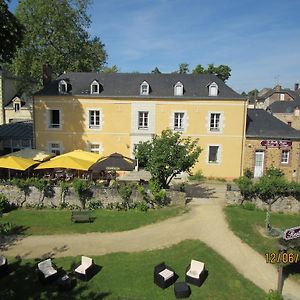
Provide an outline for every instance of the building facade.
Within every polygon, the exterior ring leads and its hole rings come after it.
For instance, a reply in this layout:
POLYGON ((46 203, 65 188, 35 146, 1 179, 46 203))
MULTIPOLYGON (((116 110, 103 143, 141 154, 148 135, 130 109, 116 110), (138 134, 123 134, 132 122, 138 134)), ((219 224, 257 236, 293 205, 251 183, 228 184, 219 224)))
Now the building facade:
POLYGON ((244 167, 250 169, 253 173, 254 177, 259 177, 265 174, 267 169, 273 167, 280 168, 284 173, 287 180, 300 182, 299 166, 300 160, 300 132, 292 128, 269 113, 262 109, 249 109, 247 115, 247 123, 245 149, 245 160, 244 167))
POLYGON ((205 176, 235 178, 241 175, 243 171, 243 149, 244 151, 247 101, 212 74, 199 75, 183 74, 127 74, 79 73, 66 73, 50 83, 34 96, 34 112, 35 122, 34 126, 36 149, 59 153, 80 149, 96 152, 106 155, 116 152, 132 157, 134 149, 139 142, 150 140, 155 135, 168 128, 181 132, 183 137, 198 138, 200 146, 203 150, 193 171, 201 170, 205 176))

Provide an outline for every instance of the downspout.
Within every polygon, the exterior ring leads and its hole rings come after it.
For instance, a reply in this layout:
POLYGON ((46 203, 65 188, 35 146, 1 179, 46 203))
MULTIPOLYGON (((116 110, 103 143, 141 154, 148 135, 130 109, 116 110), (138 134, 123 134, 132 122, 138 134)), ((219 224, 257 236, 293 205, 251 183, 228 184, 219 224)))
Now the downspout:
POLYGON ((244 156, 245 138, 246 131, 247 113, 248 101, 247 98, 245 102, 244 100, 244 118, 243 127, 242 142, 241 155, 240 172, 240 176, 244 175, 243 174, 244 164, 244 156))

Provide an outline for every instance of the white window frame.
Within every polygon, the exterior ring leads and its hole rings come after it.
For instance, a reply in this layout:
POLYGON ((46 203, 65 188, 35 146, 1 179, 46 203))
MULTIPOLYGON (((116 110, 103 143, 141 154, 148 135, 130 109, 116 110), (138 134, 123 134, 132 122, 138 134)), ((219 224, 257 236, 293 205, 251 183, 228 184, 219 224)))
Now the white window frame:
POLYGON ((143 81, 141 85, 140 86, 140 95, 149 95, 149 83, 148 85, 147 81, 143 81))
POLYGON ((62 147, 60 142, 52 141, 54 142, 49 142, 49 144, 48 148, 50 153, 54 153, 54 154, 58 155, 62 154, 62 147), (52 146, 55 145, 54 147, 52 146), (58 145, 57 147, 55 146, 58 145))
POLYGON ((177 96, 182 96, 183 94, 183 84, 179 81, 175 84, 174 89, 174 95, 177 96))
POLYGON ((209 144, 207 147, 207 163, 211 165, 217 165, 221 163, 221 145, 217 144, 209 144), (217 157, 216 161, 211 161, 209 160, 210 152, 210 147, 218 147, 217 156, 217 157))
POLYGON ((52 108, 54 109, 49 109, 48 112, 48 120, 49 120, 48 124, 48 128, 51 129, 60 129, 62 125, 61 124, 61 111, 58 109, 56 109, 52 108), (52 119, 52 112, 54 111, 58 111, 59 113, 59 123, 57 124, 53 124, 52 119))
POLYGON ((100 92, 100 84, 95 80, 91 83, 90 88, 90 94, 99 94, 100 92), (97 87, 95 92, 94 90, 93 92, 93 87, 95 86, 97 87))
POLYGON ((102 148, 101 143, 96 143, 97 142, 93 143, 90 143, 89 148, 89 150, 90 152, 99 154, 102 153, 102 148), (99 146, 97 147, 93 148, 94 146, 99 146))
POLYGON ((221 130, 221 113, 217 112, 211 112, 210 114, 209 127, 209 131, 212 132, 220 132, 221 130), (217 117, 218 115, 218 119, 217 117))
POLYGON ((138 111, 138 129, 144 129, 142 130, 149 129, 149 111, 138 111))
POLYGON ((285 99, 285 94, 284 93, 280 93, 280 101, 284 101, 285 99))
POLYGON ((173 129, 176 131, 184 131, 184 125, 185 121, 184 123, 185 113, 183 112, 174 112, 173 117, 173 129))
POLYGON ((59 93, 64 94, 66 94, 68 91, 67 86, 67 82, 64 80, 60 80, 59 85, 59 93))
POLYGON ((99 129, 101 124, 101 112, 100 110, 96 110, 90 109, 88 112, 88 120, 89 128, 92 129, 99 129), (98 123, 97 120, 97 113, 99 114, 98 119, 98 123), (92 118, 93 120, 93 125, 92 122, 92 118), (95 116, 92 116, 93 115, 95 116))
POLYGON ((218 96, 218 85, 214 82, 210 84, 209 87, 209 96, 218 96))
POLYGON ((290 150, 282 150, 281 155, 281 164, 289 164, 290 154, 290 150))

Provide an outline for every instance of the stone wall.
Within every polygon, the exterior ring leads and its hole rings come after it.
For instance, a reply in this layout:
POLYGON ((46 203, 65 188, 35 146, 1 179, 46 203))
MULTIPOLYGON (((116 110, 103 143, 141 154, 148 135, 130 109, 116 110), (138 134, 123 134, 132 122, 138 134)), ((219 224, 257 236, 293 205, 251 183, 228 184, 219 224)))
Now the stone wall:
MULTIPOLYGON (((285 197, 276 201, 271 207, 271 211, 276 212, 300 213, 300 201, 291 196, 287 197, 285 197)), ((241 204, 243 199, 240 192, 238 191, 227 191, 226 194, 226 199, 228 204, 241 204)), ((268 209, 268 204, 264 202, 261 199, 257 198, 252 200, 252 201, 256 206, 257 208, 264 209, 268 209)))
MULTIPOLYGON (((39 190, 34 187, 30 187, 30 190, 25 200, 24 192, 21 192, 19 188, 15 186, 11 185, 0 185, 0 193, 4 194, 9 199, 10 203, 19 206, 27 207, 30 206, 35 206, 39 204, 41 199, 41 194, 39 190)), ((91 199, 88 201, 97 202, 101 202, 105 208, 109 203, 115 203, 123 201, 117 190, 114 188, 99 188, 95 187, 91 189, 91 199)), ((60 207, 62 202, 61 191, 60 187, 55 186, 50 190, 46 193, 46 196, 43 201, 43 206, 48 207, 60 207)), ((175 191, 167 190, 167 197, 170 201, 170 205, 185 205, 186 199, 185 193, 175 191)), ((65 194, 65 198, 64 200, 68 205, 81 207, 81 204, 73 188, 69 188, 68 192, 65 194)), ((132 202, 138 202, 143 201, 143 197, 141 193, 134 189, 130 198, 132 202)))

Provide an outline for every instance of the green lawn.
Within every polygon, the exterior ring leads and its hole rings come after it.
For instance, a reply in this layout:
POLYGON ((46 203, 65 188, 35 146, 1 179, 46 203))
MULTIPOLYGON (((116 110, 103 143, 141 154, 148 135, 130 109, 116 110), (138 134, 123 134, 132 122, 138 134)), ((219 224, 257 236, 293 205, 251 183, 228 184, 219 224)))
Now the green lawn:
MULTIPOLYGON (((133 253, 115 253, 102 256, 94 257, 94 261, 104 268, 88 282, 77 281, 77 285, 71 292, 58 294, 55 284, 44 286, 37 281, 37 276, 34 270, 37 261, 30 260, 14 261, 12 268, 16 271, 1 280, 0 299, 94 299, 117 300, 164 300, 175 299, 173 286, 163 290, 156 286, 153 282, 153 269, 155 265, 163 261, 173 267, 179 276, 178 281, 184 281, 185 270, 191 258, 204 261, 209 273, 208 277, 202 287, 191 286, 192 294, 189 299, 212 299, 216 300, 237 299, 254 300, 265 299, 266 294, 236 271, 229 263, 200 241, 194 241, 188 240, 174 246, 161 250, 133 253)), ((68 272, 72 270, 75 263, 80 261, 80 257, 54 258, 54 263, 68 272)))
POLYGON ((18 232, 22 232, 27 235, 67 234, 74 233, 101 232, 113 232, 129 230, 160 221, 185 213, 187 209, 180 207, 168 207, 159 209, 142 212, 137 210, 121 211, 117 211, 101 209, 95 210, 91 212, 92 216, 96 219, 91 223, 71 223, 71 210, 44 209, 40 210, 34 209, 18 209, 4 215, 0 220, 1 223, 10 222, 18 229, 18 232))
MULTIPOLYGON (((258 252, 265 256, 265 253, 268 253, 278 251, 278 244, 277 239, 265 237, 257 230, 259 226, 264 228, 266 213, 261 210, 247 210, 239 206, 226 206, 224 209, 227 220, 232 231, 242 240, 258 252)), ((284 229, 295 227, 300 225, 300 214, 293 214, 271 213, 270 216, 270 220, 273 227, 284 229)), ((300 262, 297 264, 290 265, 285 268, 288 274, 292 274, 295 279, 300 282, 300 262)))

